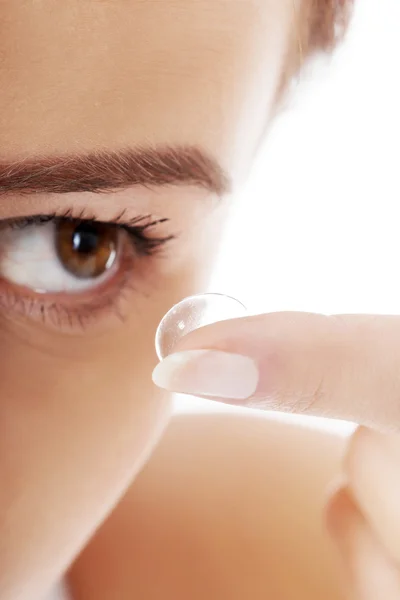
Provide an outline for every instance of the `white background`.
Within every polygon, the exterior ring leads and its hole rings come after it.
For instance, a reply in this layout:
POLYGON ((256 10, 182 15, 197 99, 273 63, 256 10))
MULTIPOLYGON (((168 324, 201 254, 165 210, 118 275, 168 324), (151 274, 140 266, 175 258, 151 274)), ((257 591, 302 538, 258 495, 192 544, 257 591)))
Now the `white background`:
MULTIPOLYGON (((235 295, 254 312, 293 310, 329 313, 400 313, 399 259, 400 255, 400 115, 400 0, 358 0, 351 30, 344 45, 327 64, 316 63, 303 76, 285 112, 276 122, 245 189, 240 194, 240 207, 232 219, 210 290, 235 295)), ((187 410, 204 406, 203 402, 177 398, 177 408, 187 410)), ((325 425, 343 428, 343 424, 321 423, 325 425)))

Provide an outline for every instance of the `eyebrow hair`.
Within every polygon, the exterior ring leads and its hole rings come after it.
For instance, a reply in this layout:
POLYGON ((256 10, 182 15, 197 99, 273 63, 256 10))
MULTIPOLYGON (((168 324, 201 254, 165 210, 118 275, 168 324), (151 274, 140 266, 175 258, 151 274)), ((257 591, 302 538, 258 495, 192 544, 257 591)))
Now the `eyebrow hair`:
POLYGON ((81 155, 49 156, 29 158, 8 163, 0 159, 0 194, 13 193, 23 194, 48 193, 61 194, 75 192, 88 192, 99 193, 110 192, 135 186, 195 185, 221 196, 230 191, 230 180, 216 160, 196 146, 164 146, 159 148, 137 148, 111 151, 103 150, 81 155))

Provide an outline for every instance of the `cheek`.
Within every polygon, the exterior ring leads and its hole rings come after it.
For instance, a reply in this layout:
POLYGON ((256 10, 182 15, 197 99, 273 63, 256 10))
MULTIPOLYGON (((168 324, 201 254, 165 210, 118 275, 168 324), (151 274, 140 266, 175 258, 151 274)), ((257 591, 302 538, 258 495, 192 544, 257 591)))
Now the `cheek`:
POLYGON ((42 339, 23 339, 9 329, 0 328, 0 350, 2 358, 0 366, 0 473, 2 484, 0 488, 0 504, 5 523, 2 543, 7 547, 6 570, 11 565, 25 565, 34 572, 37 564, 48 564, 48 556, 52 555, 56 575, 70 561, 97 525, 105 518, 141 467, 162 433, 170 413, 170 399, 156 391, 151 384, 151 369, 155 361, 153 346, 144 334, 146 322, 143 327, 106 336, 97 340, 88 338, 74 339, 59 335, 48 339, 46 348, 42 339))
POLYGON ((140 327, 128 327, 98 339, 66 339, 58 335, 48 339, 45 347, 42 340, 23 341, 9 330, 0 333, 0 350, 2 357, 0 368, 0 473, 13 473, 7 493, 15 497, 30 487, 53 486, 67 490, 70 495, 81 494, 82 477, 91 491, 87 497, 93 494, 111 502, 116 489, 121 489, 140 467, 163 430, 170 413, 170 399, 155 388, 151 380, 151 371, 156 361, 153 344, 148 331, 155 326, 147 316, 140 327))
MULTIPOLYGON (((4 442, 7 446, 1 455, 25 462, 32 454, 31 448, 45 443, 50 449, 46 461, 63 460, 62 456, 67 450, 70 463, 93 468, 93 460, 98 468, 99 451, 103 473, 109 469, 116 474, 120 462, 121 474, 139 464, 159 435, 170 411, 170 399, 152 384, 151 373, 157 362, 154 343, 156 329, 160 320, 170 307, 185 296, 202 290, 202 272, 192 261, 186 261, 175 275, 164 280, 160 288, 132 299, 132 305, 122 321, 117 320, 113 329, 101 334, 87 333, 71 336, 48 330, 44 327, 10 319, 0 321, 0 350, 2 358, 0 365, 0 445, 4 442)), ((208 268, 203 267, 204 279, 208 268)))

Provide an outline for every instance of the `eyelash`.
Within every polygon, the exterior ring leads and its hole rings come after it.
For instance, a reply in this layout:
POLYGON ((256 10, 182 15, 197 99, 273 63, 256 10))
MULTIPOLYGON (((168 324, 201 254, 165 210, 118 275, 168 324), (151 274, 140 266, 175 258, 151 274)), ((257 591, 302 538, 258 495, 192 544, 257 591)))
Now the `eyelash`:
POLYGON ((0 228, 9 227, 15 229, 21 229, 33 225, 38 225, 51 222, 70 221, 89 224, 102 223, 127 232, 132 242, 137 244, 136 250, 140 251, 142 255, 151 256, 169 241, 173 240, 175 236, 171 235, 163 237, 149 237, 145 232, 154 227, 168 222, 167 218, 155 219, 150 215, 140 216, 128 219, 125 217, 126 211, 121 212, 111 221, 103 221, 93 216, 87 216, 83 210, 76 216, 72 210, 68 210, 62 213, 53 212, 55 213, 32 215, 24 217, 6 219, 0 221, 0 228))
POLYGON ((25 294, 15 286, 0 278, 0 306, 7 311, 11 308, 24 317, 36 316, 44 323, 54 324, 59 328, 63 328, 66 323, 72 329, 76 324, 83 329, 100 313, 106 311, 112 312, 124 321, 118 300, 123 297, 125 292, 138 291, 131 276, 134 266, 140 258, 144 260, 160 253, 167 243, 175 239, 176 235, 152 236, 147 233, 157 226, 167 223, 169 219, 164 218, 156 219, 150 215, 144 215, 131 218, 126 218, 126 211, 121 212, 113 219, 109 221, 103 221, 83 211, 77 214, 72 210, 68 210, 61 213, 57 212, 0 220, 0 232, 2 228, 23 229, 30 226, 54 222, 67 221, 90 224, 102 223, 126 232, 132 245, 132 252, 122 258, 121 272, 117 277, 112 290, 108 293, 94 294, 95 298, 87 301, 80 295, 80 302, 76 302, 72 308, 68 302, 63 302, 60 294, 53 295, 53 299, 49 299, 50 294, 39 295, 33 293, 25 294))

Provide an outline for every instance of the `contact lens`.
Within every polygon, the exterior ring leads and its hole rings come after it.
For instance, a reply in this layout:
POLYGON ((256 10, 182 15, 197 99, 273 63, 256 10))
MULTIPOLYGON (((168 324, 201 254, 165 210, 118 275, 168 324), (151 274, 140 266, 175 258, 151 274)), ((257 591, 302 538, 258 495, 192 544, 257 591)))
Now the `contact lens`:
POLYGON ((214 293, 206 293, 188 297, 183 300, 171 308, 162 319, 157 329, 155 340, 156 351, 159 358, 161 360, 173 352, 175 346, 181 338, 197 328, 220 321, 230 319, 237 318, 245 316, 247 312, 245 306, 240 302, 234 298, 226 295, 214 293))

